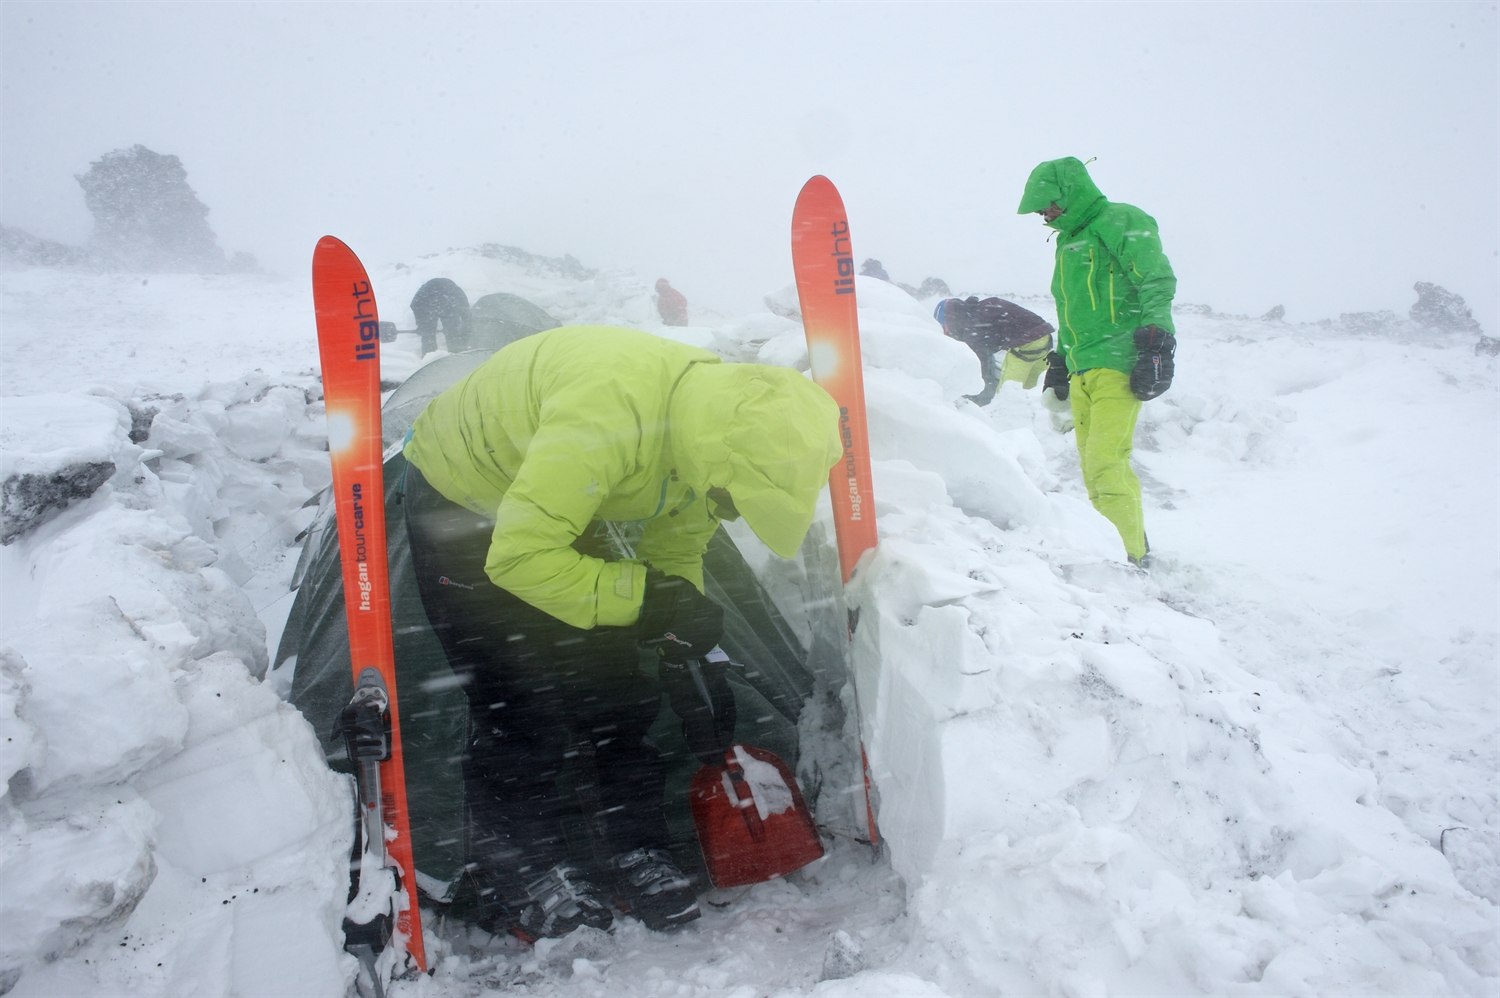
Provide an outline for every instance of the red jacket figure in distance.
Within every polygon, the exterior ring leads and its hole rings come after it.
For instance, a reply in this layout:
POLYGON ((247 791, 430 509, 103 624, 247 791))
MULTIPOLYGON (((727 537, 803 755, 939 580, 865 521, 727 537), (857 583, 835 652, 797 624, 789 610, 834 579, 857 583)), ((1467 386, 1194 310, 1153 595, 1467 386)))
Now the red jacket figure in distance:
POLYGON ((670 326, 684 326, 688 325, 686 297, 682 293, 673 288, 665 278, 661 278, 655 284, 657 309, 664 324, 670 326))

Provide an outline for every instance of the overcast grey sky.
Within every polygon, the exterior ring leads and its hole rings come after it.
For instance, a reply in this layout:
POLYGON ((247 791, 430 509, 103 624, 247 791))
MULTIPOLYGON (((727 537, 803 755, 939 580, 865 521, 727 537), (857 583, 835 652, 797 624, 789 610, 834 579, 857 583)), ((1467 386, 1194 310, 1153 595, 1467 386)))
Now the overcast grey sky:
POLYGON ((1491 335, 1498 335, 1500 51, 1496 3, 541 3, 49 3, 0 4, 0 222, 64 242, 85 242, 91 223, 74 177, 105 152, 137 143, 180 156, 222 245, 295 277, 306 269, 316 237, 333 232, 375 264, 486 240, 670 279, 691 298, 740 311, 790 280, 789 213, 799 186, 815 172, 829 175, 845 195, 857 257, 877 256, 898 281, 941 276, 960 290, 1045 292, 1053 250, 1038 219, 1013 214, 1027 173, 1041 159, 1084 157, 1104 193, 1155 214, 1179 278, 1179 300, 1256 315, 1281 302, 1295 321, 1412 304, 1414 280, 1434 280, 1465 296, 1491 335))

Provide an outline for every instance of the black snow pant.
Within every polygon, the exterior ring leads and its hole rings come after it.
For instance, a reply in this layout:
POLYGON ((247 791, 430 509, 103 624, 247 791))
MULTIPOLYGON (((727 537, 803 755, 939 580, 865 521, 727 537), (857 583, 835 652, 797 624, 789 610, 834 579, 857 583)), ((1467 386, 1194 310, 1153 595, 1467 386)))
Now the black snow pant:
POLYGON ((455 354, 467 349, 467 335, 465 325, 465 317, 462 311, 457 309, 427 309, 413 310, 421 343, 421 354, 424 356, 437 350, 437 335, 440 321, 448 351, 455 354))
POLYGON ((571 805, 559 792, 558 779, 571 752, 593 753, 595 765, 578 793, 585 815, 603 840, 605 857, 640 847, 666 847, 669 837, 664 812, 665 768, 657 750, 645 740, 662 704, 658 682, 640 670, 637 639, 631 628, 578 629, 561 622, 491 583, 483 570, 494 522, 447 500, 412 466, 407 466, 404 507, 412 558, 426 615, 470 701, 468 750, 462 762, 468 808, 469 862, 482 893, 494 892, 513 909, 525 900, 525 885, 568 856, 561 821, 571 805))

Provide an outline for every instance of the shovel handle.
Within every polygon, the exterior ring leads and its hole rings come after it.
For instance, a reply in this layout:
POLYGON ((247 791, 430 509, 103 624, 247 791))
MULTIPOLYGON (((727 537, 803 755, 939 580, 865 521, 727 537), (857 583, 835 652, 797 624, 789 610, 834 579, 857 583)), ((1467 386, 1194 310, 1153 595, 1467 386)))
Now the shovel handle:
POLYGON ((743 769, 732 746, 725 753, 725 766, 734 794, 733 804, 738 810, 753 841, 760 842, 765 838, 764 824, 759 815, 753 794, 745 778, 743 769))

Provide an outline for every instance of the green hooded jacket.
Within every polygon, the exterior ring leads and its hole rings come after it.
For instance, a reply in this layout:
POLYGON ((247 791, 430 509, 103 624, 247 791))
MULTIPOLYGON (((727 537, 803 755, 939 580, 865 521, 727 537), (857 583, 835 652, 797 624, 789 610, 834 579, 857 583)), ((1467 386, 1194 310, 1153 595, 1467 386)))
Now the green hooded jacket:
POLYGON ((1017 213, 1028 214, 1043 211, 1055 202, 1064 212, 1047 225, 1059 231, 1052 288, 1059 319, 1058 346, 1072 373, 1101 367, 1129 373, 1137 360, 1133 334, 1140 326, 1155 325, 1175 334, 1171 311, 1177 281, 1162 248, 1155 219, 1134 206, 1105 199, 1078 158, 1069 157, 1040 163, 1029 176, 1017 213))
POLYGON ((702 586, 702 555, 719 524, 718 511, 707 498, 709 488, 725 488, 752 530, 779 556, 793 557, 811 523, 818 494, 842 453, 836 404, 828 394, 794 369, 722 362, 715 354, 639 331, 604 326, 574 326, 535 334, 506 346, 461 382, 434 399, 415 422, 404 455, 444 497, 495 521, 485 568, 494 583, 573 627, 626 626, 638 621, 648 565, 702 586), (581 554, 571 546, 594 521, 647 521, 635 561, 607 562, 581 554))

